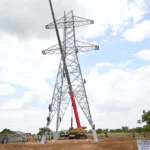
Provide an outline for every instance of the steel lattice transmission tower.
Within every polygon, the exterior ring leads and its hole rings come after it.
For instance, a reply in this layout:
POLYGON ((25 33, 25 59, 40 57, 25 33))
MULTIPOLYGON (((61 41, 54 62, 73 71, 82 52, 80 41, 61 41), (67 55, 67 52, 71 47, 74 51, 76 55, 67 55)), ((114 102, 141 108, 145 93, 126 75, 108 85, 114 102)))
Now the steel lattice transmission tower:
POLYGON ((75 27, 77 27, 92 24, 95 22, 92 20, 87 19, 75 16, 74 17, 73 11, 69 12, 70 13, 65 14, 65 11, 63 17, 57 20, 55 20, 55 18, 51 0, 49 0, 53 18, 53 22, 45 26, 47 30, 48 29, 55 29, 57 34, 58 44, 51 47, 42 51, 43 55, 52 54, 61 54, 61 58, 60 62, 56 81, 52 99, 51 103, 49 106, 49 114, 47 118, 47 124, 46 129, 49 126, 55 115, 57 115, 56 129, 56 133, 58 130, 60 125, 70 101, 71 100, 74 111, 75 116, 77 125, 77 127, 81 126, 77 109, 75 102, 75 100, 77 101, 83 112, 88 121, 92 128, 94 140, 97 141, 97 137, 94 126, 89 105, 88 100, 86 93, 85 86, 85 81, 82 77, 82 75, 78 57, 78 53, 83 52, 95 50, 99 50, 99 46, 82 42, 76 40, 75 31, 75 27), (60 28, 64 30, 63 35, 63 40, 61 43, 59 35, 58 28, 60 28))

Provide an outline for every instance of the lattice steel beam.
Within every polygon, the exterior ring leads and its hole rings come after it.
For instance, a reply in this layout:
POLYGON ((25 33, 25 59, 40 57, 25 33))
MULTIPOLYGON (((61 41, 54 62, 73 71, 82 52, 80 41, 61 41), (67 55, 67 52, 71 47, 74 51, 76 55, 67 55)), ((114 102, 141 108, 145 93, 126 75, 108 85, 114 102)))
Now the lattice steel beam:
MULTIPOLYGON (((99 50, 99 46, 98 45, 90 44, 85 42, 79 41, 76 40, 76 52, 81 53, 79 52, 84 52, 96 50, 99 50)), ((44 50, 42 52, 43 55, 49 55, 56 54, 60 54, 60 49, 58 44, 55 45, 44 50)), ((65 47, 71 49, 75 47, 65 47)), ((64 44, 64 42, 61 43, 64 44)), ((69 52, 68 53, 69 55, 69 52)))
MULTIPOLYGON (((63 17, 57 20, 56 19, 57 27, 60 28, 64 28, 64 24, 65 24, 69 27, 67 28, 73 28, 71 27, 72 21, 74 21, 74 27, 78 27, 87 25, 92 24, 94 24, 94 21, 89 19, 84 18, 76 16, 73 16, 74 20, 68 20, 66 23, 64 20, 66 18, 63 17)), ((55 26, 53 22, 51 23, 50 23, 44 27, 47 29, 55 29, 55 26)), ((66 14, 66 16, 70 16, 68 14, 70 13, 66 14)))

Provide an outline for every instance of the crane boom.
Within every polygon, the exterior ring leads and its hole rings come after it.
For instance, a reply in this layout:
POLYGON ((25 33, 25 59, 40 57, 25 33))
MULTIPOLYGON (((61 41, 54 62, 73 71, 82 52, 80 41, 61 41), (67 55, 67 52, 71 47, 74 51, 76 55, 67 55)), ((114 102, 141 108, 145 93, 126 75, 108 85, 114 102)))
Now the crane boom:
POLYGON ((71 83, 68 70, 65 59, 65 51, 63 50, 61 42, 60 37, 58 30, 58 29, 55 17, 52 4, 51 0, 49 0, 50 7, 52 15, 55 28, 58 42, 59 46, 62 59, 64 68, 64 70, 66 77, 69 89, 69 93, 72 104, 72 106, 73 108, 76 121, 77 127, 80 128, 81 126, 79 117, 76 105, 74 93, 73 92, 71 83))

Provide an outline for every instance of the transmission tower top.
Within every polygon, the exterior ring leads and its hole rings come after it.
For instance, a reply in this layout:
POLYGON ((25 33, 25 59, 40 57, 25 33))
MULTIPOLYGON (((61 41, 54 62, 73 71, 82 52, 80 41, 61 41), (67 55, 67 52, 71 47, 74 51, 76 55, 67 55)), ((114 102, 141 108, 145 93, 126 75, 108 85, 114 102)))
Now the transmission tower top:
MULTIPOLYGON (((71 32, 76 29, 74 28, 77 27, 93 24, 94 24, 94 21, 89 19, 86 19, 81 17, 75 16, 73 15, 73 11, 71 11, 67 14, 65 14, 65 12, 64 11, 65 16, 61 18, 57 20, 56 19, 57 28, 63 29, 67 27, 67 28, 71 30, 70 32, 71 32), (71 25, 74 24, 73 26, 71 25)), ((96 50, 99 50, 99 46, 97 45, 91 44, 81 41, 76 40, 76 45, 77 47, 76 52, 84 52, 96 50)), ((42 51, 43 55, 52 54, 60 54, 60 48, 59 44, 57 44, 53 46, 42 51)), ((47 29, 55 29, 55 25, 53 21, 52 23, 47 24, 45 27, 47 29)), ((62 44, 60 45, 63 45, 64 41, 60 43, 62 44)), ((67 48, 71 48, 73 47, 69 47, 67 48)), ((72 53, 71 51, 68 53, 72 53)), ((68 32, 67 34, 69 34, 68 32)), ((72 36, 71 37, 72 39, 72 36)))

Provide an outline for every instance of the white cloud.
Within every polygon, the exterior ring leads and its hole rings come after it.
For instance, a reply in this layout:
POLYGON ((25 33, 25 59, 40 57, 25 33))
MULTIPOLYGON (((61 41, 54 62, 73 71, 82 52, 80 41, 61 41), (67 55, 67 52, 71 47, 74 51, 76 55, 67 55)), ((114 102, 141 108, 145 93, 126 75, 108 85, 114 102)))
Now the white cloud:
POLYGON ((86 87, 89 98, 90 104, 94 104, 94 108, 92 114, 93 114, 95 119, 94 119, 97 124, 104 128, 108 127, 109 128, 115 128, 125 124, 131 127, 136 126, 136 122, 141 113, 142 109, 150 109, 150 103, 148 97, 150 96, 149 92, 150 88, 150 66, 141 67, 136 70, 125 71, 120 68, 121 69, 113 69, 113 68, 108 71, 104 73, 99 73, 99 68, 97 64, 97 69, 94 70, 84 77, 86 79, 87 83, 86 87), (118 116, 118 120, 122 119, 121 120, 120 122, 115 122, 112 118, 116 117, 114 116, 118 116), (105 114, 105 117, 102 116, 102 114, 105 114))
POLYGON ((136 53, 136 56, 141 59, 146 61, 150 61, 150 50, 146 49, 144 50, 142 50, 136 53))
POLYGON ((89 38, 95 37, 100 35, 104 35, 107 28, 108 29, 111 25, 113 30, 112 34, 115 35, 120 31, 124 30, 124 26, 128 26, 128 25, 132 24, 132 19, 134 24, 143 18, 143 17, 147 12, 147 4, 145 0, 137 0, 131 1, 125 0, 119 1, 121 0, 110 0, 112 1, 106 0, 93 0, 95 1, 87 0, 79 0, 80 4, 80 6, 78 9, 80 10, 80 7, 85 11, 79 14, 84 14, 87 18, 91 18, 91 19, 95 20, 95 24, 87 28, 87 30, 83 31, 83 35, 86 37, 91 37, 89 38), (83 5, 84 8, 82 8, 83 5))
MULTIPOLYGON (((150 105, 149 99, 150 95, 149 90, 150 92, 150 66, 144 66, 134 70, 125 71, 121 68, 116 68, 116 66, 108 65, 104 66, 112 66, 107 72, 99 73, 99 69, 101 68, 101 65, 97 65, 93 67, 98 69, 92 70, 84 76, 87 82, 86 86, 88 98, 94 122, 96 125, 96 127, 107 128, 118 128, 124 125, 131 127, 135 127, 138 119, 140 118, 142 110, 144 109, 148 110, 150 105), (114 121, 114 118, 116 118, 121 121, 114 121)), ((41 109, 38 104, 41 104, 42 101, 38 95, 37 96, 32 93, 28 91, 24 95, 22 99, 12 99, 8 102, 2 105, 0 109, 1 113, 0 114, 0 118, 2 121, 1 129, 7 126, 8 128, 25 131, 37 132, 39 127, 44 126, 46 122, 46 118, 48 114, 48 109, 41 109), (25 122, 30 122, 28 126, 23 123, 25 122), (5 119, 2 114, 6 114, 5 119), (8 125, 8 121, 11 122, 8 125), (18 114, 17 116, 14 114, 18 114)), ((67 119, 71 117, 70 107, 68 109, 60 127, 61 129, 65 129, 69 128, 70 124, 70 120, 67 119)), ((83 114, 81 110, 78 108, 82 125, 89 127, 88 123, 83 114)), ((54 120, 50 128, 55 129, 56 120, 54 120)), ((51 100, 51 96, 47 98, 46 104, 47 107, 51 100)), ((74 125, 76 125, 74 119, 74 125)), ((101 63, 104 64, 109 64, 107 63, 101 63)), ((52 90, 50 92, 52 95, 52 90)))
POLYGON ((9 110, 5 111, 1 110, 0 113, 0 119, 1 125, 0 130, 5 129, 3 128, 8 128, 12 130, 19 131, 28 132, 37 133, 39 128, 42 127, 43 127, 43 125, 46 121, 45 115, 46 117, 47 115, 47 110, 37 109, 33 109, 35 110, 29 109, 31 110, 13 111, 9 110))
POLYGON ((97 102, 97 105, 100 105, 106 102, 113 104, 117 103, 117 101, 122 104, 121 105, 120 108, 125 107, 125 105, 129 105, 134 102, 140 97, 142 96, 145 97, 148 93, 149 87, 150 89, 149 82, 150 66, 145 66, 147 67, 142 67, 132 71, 125 71, 121 69, 110 69, 109 71, 102 74, 98 73, 98 69, 97 67, 97 71, 89 73, 89 75, 85 76, 87 80, 88 86, 88 91, 90 94, 91 92, 94 97, 93 99, 97 102))
POLYGON ((52 95, 52 91, 49 91, 50 94, 45 96, 45 94, 41 95, 37 93, 33 93, 32 91, 25 91, 23 96, 21 97, 23 98, 9 99, 9 101, 1 103, 0 110, 0 119, 1 125, 0 130, 4 129, 2 128, 7 128, 18 131, 19 130, 25 132, 32 132, 37 133, 39 128, 44 126, 46 123, 46 117, 48 113, 48 105, 51 99, 52 95), (44 105, 44 109, 42 109, 42 105, 44 105), (47 107, 47 109, 45 109, 45 104, 47 107), (43 101, 43 97, 44 95, 44 99, 43 101))
POLYGON ((116 64, 111 62, 101 62, 96 64, 95 67, 94 67, 91 69, 86 69, 85 71, 86 73, 95 72, 96 70, 96 73, 98 69, 103 67, 106 68, 110 68, 108 69, 113 68, 121 68, 126 67, 130 64, 134 63, 134 61, 132 60, 129 60, 125 61, 126 62, 120 64, 116 64))
POLYGON ((31 109, 37 107, 39 107, 40 104, 44 104, 46 103, 48 105, 47 103, 49 99, 50 100, 52 96, 53 89, 52 89, 48 92, 51 94, 47 95, 42 94, 42 95, 38 93, 34 93, 31 91, 25 91, 23 96, 22 97, 22 98, 17 99, 19 98, 13 99, 15 98, 10 99, 9 101, 2 104, 1 103, 0 110, 10 110, 15 111, 20 110, 31 109))
POLYGON ((143 0, 134 0, 128 3, 129 5, 128 4, 129 12, 129 16, 133 18, 133 20, 134 24, 139 21, 139 20, 143 18, 143 14, 144 16, 148 11, 148 7, 147 2, 149 1, 143 0))
POLYGON ((149 39, 150 37, 150 27, 149 29, 150 24, 150 20, 145 20, 141 22, 136 24, 131 28, 126 30, 123 34, 123 37, 129 41, 133 42, 137 42, 142 41, 146 39, 149 39))
POLYGON ((0 84, 0 95, 7 95, 5 96, 10 95, 11 95, 16 91, 15 88, 14 88, 8 84, 0 84))
MULTIPOLYGON (((135 23, 142 19, 147 12, 148 8, 147 2, 144 0, 131 0, 133 1, 125 0, 110 0, 112 1, 106 0, 79 0, 73 1, 67 0, 62 2, 61 0, 54 0, 53 3, 55 13, 57 18, 62 17, 63 12, 66 11, 74 10, 74 15, 92 19, 95 21, 95 24, 88 27, 84 27, 85 31, 81 28, 79 32, 81 36, 88 37, 92 38, 100 35, 104 35, 104 33, 108 27, 112 26, 114 35, 120 31, 122 27, 131 24, 131 19, 135 23)), ((8 4, 5 0, 1 0, 1 14, 6 14, 1 16, 0 16, 2 24, 1 23, 0 29, 8 33, 16 34, 18 36, 23 38, 28 37, 35 36, 42 37, 48 37, 49 33, 44 30, 44 25, 49 23, 49 21, 52 21, 52 17, 50 17, 50 13, 48 1, 43 2, 39 0, 35 1, 31 0, 30 2, 25 1, 19 2, 16 0, 8 4), (15 10, 13 10, 13 14, 11 16, 9 15, 12 10, 12 5, 15 10), (29 8, 27 13, 26 8, 29 8)), ((52 37, 55 35, 53 31, 50 36, 52 37)))
MULTIPOLYGON (((51 78, 56 75, 60 58, 60 56, 48 56, 42 55, 41 50, 42 52, 42 48, 47 48, 49 44, 49 41, 45 41, 38 39, 31 39, 30 41, 24 42, 14 37, 7 35, 6 35, 2 38, 0 38, 0 46, 2 49, 0 52, 0 67, 2 68, 0 74, 0 81, 8 83, 17 84, 25 87, 33 91, 33 92, 42 93, 49 93, 50 89, 45 80, 51 78)), ((51 44, 55 43, 51 40, 51 44)))

